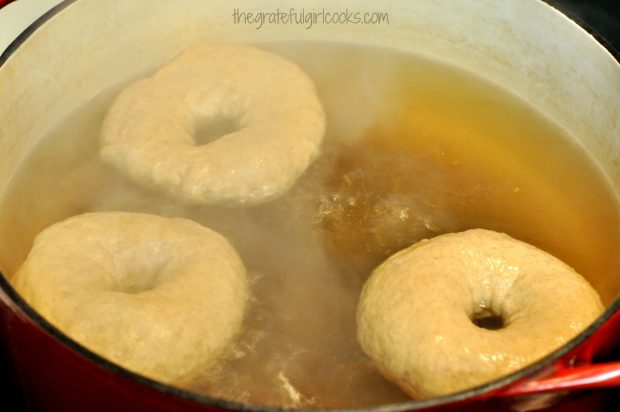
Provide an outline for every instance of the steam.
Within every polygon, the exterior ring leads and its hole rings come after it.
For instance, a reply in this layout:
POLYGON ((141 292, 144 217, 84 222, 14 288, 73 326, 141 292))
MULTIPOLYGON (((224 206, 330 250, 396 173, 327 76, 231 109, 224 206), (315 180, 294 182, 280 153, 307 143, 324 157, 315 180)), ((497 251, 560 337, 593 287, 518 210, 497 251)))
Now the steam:
MULTIPOLYGON (((123 210, 189 218, 223 234, 238 251, 248 269, 252 284, 252 300, 243 332, 217 367, 186 387, 203 394, 246 403, 298 407, 359 407, 403 401, 408 397, 382 377, 359 348, 356 338, 355 312, 360 289, 373 268, 387 256, 417 240, 470 226, 494 225, 501 230, 502 220, 475 220, 479 205, 491 199, 513 196, 513 182, 486 187, 484 181, 457 171, 464 166, 445 154, 432 152, 446 143, 434 141, 430 151, 415 156, 389 144, 399 140, 409 119, 396 116, 397 108, 408 107, 418 97, 436 102, 446 97, 402 91, 403 67, 419 64, 420 84, 433 81, 439 91, 448 75, 456 85, 462 78, 438 69, 436 65, 377 50, 341 45, 277 43, 260 45, 298 63, 314 81, 328 116, 328 128, 322 155, 288 193, 272 202, 249 208, 229 208, 213 206, 188 206, 133 184, 98 160, 98 133, 108 105, 125 84, 101 94, 64 120, 41 144, 16 177, 0 216, 0 232, 12 239, 0 248, 2 269, 10 275, 19 267, 29 250, 36 234, 57 220, 88 211, 123 210), (475 212, 469 221, 458 213, 469 208, 475 212)), ((534 230, 543 226, 539 217, 518 217, 524 207, 519 207, 514 222, 507 208, 502 208, 502 218, 515 227, 534 230)), ((594 236, 593 250, 616 250, 611 247, 596 247, 595 240, 613 237, 594 236)), ((603 234, 607 226, 590 223, 591 230, 603 234)), ((556 244, 564 242, 566 230, 560 230, 556 244)), ((520 184, 519 196, 527 196, 527 186, 520 184)), ((583 173, 586 168, 569 163, 572 168, 583 173)), ((584 218, 571 220, 577 222, 591 222, 584 218)), ((578 186, 578 179, 572 179, 570 185, 578 186)), ((463 98, 456 92, 454 100, 463 98)))

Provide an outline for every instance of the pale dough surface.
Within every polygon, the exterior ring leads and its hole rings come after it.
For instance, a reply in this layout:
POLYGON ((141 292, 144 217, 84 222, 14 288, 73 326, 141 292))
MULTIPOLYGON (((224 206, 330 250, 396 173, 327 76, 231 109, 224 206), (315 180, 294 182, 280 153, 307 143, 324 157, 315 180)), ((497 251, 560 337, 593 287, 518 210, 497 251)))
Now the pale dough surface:
POLYGON ((14 285, 27 302, 52 324, 84 346, 104 357, 142 375, 167 383, 182 384, 209 369, 240 330, 248 297, 248 288, 245 269, 236 252, 226 239, 215 232, 189 220, 136 213, 114 212, 101 212, 76 216, 50 226, 39 234, 27 259, 15 275, 14 285))
POLYGON ((150 77, 135 82, 122 91, 113 103, 103 124, 101 135, 101 155, 103 160, 115 167, 135 182, 158 189, 177 199, 193 203, 258 204, 274 198, 288 190, 318 155, 325 130, 325 115, 312 82, 296 65, 274 54, 249 46, 230 44, 211 44, 187 50, 150 77), (236 130, 204 144, 196 144, 196 136, 200 131, 223 122, 233 123, 236 130))
POLYGON ((418 243, 394 255, 375 270, 363 289, 357 313, 359 342, 385 376, 392 380, 413 397, 427 397, 448 394, 482 384, 526 366, 561 346, 588 326, 602 311, 603 307, 595 290, 573 269, 544 251, 500 233, 479 229, 444 235, 418 243), (497 330, 482 329, 470 320, 483 306, 504 319, 504 327, 497 330))

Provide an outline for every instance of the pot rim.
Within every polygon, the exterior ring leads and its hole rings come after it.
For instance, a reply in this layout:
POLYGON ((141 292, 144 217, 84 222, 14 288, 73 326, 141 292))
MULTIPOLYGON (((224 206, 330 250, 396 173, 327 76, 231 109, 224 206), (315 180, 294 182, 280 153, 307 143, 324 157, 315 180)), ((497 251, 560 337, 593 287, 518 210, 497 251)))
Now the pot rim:
MULTIPOLYGON (((228 410, 259 411, 272 412, 333 410, 325 408, 292 408, 263 405, 251 405, 202 395, 153 380, 116 364, 93 352, 72 339, 46 320, 19 295, 2 272, 0 272, 0 304, 14 305, 14 309, 21 312, 22 316, 65 346, 98 366, 116 375, 164 394, 202 405, 220 407, 228 410), (11 302, 2 302, 2 291, 11 302)), ((562 346, 534 363, 505 376, 487 383, 455 393, 427 399, 415 400, 399 403, 357 408, 339 408, 334 410, 346 412, 391 412, 409 411, 448 405, 475 399, 493 393, 516 382, 535 375, 549 367, 586 341, 620 310, 620 296, 619 294, 597 319, 586 329, 562 346)), ((17 49, 40 27, 53 17, 79 0, 63 0, 36 20, 17 36, 0 55, 0 68, 17 49)), ((620 52, 607 40, 596 32, 592 27, 570 11, 560 10, 547 2, 550 0, 540 0, 545 6, 553 8, 569 20, 574 22, 587 32, 620 63, 620 52)))

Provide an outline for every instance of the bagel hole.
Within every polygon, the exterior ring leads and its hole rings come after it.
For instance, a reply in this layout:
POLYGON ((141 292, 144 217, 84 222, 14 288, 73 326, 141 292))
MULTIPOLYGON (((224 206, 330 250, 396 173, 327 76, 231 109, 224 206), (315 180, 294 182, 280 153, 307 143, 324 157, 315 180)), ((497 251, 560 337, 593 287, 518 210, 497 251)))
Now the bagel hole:
POLYGON ((207 117, 199 120, 195 123, 194 128, 193 138, 195 146, 201 146, 212 142, 226 135, 239 131, 242 127, 240 120, 238 117, 218 115, 220 116, 207 117))
POLYGON ((162 263, 158 263, 149 268, 131 267, 125 277, 117 282, 117 286, 116 291, 132 295, 141 294, 155 289, 169 278, 173 272, 166 270, 166 265, 162 263))
POLYGON ((146 284, 130 283, 126 282, 128 283, 123 284, 119 289, 122 293, 134 295, 135 294, 140 294, 154 289, 158 286, 155 284, 146 284))
POLYGON ((472 318, 473 323, 480 328, 490 330, 498 330, 504 328, 504 320, 502 316, 498 315, 487 309, 483 309, 475 314, 472 318))

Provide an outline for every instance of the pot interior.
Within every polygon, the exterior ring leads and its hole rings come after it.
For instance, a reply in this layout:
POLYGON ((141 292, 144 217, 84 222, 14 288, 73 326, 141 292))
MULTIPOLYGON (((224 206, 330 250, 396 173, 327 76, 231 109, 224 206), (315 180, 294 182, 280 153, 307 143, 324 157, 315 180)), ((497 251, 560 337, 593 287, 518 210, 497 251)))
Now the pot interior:
MULTIPOLYGON (((244 14, 289 9, 280 2, 240 2, 233 7, 225 1, 108 1, 81 0, 70 4, 31 35, 0 67, 0 117, 10 120, 0 132, 0 241, 0 269, 10 279, 26 257, 36 232, 71 215, 96 210, 129 210, 188 217, 227 234, 247 257, 259 296, 269 296, 248 317, 253 324, 237 346, 239 358, 229 361, 218 391, 208 379, 189 390, 242 402, 294 406, 360 407, 409 399, 377 373, 355 344, 354 313, 357 295, 368 271, 386 256, 369 258, 359 252, 360 245, 348 243, 349 221, 341 216, 336 228, 326 212, 347 208, 325 194, 372 202, 362 193, 373 184, 356 178, 356 166, 381 167, 424 152, 417 164, 435 163, 443 172, 430 172, 434 166, 397 170, 397 179, 389 173, 371 190, 420 190, 435 203, 456 204, 461 212, 445 215, 422 201, 373 204, 351 220, 370 220, 385 210, 407 213, 421 207, 410 232, 398 233, 404 240, 480 226, 502 231, 546 249, 575 267, 596 288, 606 305, 620 292, 620 261, 614 252, 620 244, 617 190, 620 186, 619 158, 620 78, 617 62, 585 32, 551 8, 535 0, 507 2, 500 7, 492 1, 389 1, 378 10, 375 2, 344 2, 339 9, 386 12, 390 24, 360 25, 311 23, 283 25, 244 21, 244 14), (97 161, 98 128, 113 97, 130 81, 152 71, 187 47, 213 41, 252 43, 297 62, 314 79, 330 120, 325 154, 287 198, 249 212, 182 206, 134 186, 97 161), (245 362, 255 350, 264 359, 275 344, 263 341, 265 323, 280 324, 282 351, 291 355, 283 360, 279 357, 249 373, 245 362), (306 213, 329 226, 327 245, 290 263, 284 257, 314 236, 304 224, 308 221, 306 213), (231 380, 255 387, 251 393, 230 392, 231 380), (270 218, 271 236, 266 240, 257 221, 270 218), (336 367, 313 376, 308 371, 319 362, 336 367), (324 255, 335 248, 352 259, 340 260, 324 255), (354 391, 325 389, 338 387, 348 375, 354 391), (282 274, 263 285, 264 272, 273 270, 282 274), (260 266, 265 255, 281 262, 273 266, 260 266), (501 185, 479 177, 503 175, 501 185), (342 186, 342 176, 353 176, 353 184, 342 186), (315 188, 316 181, 327 182, 328 191, 315 188), (414 174, 422 178, 403 180, 398 176, 414 174), (286 313, 296 313, 303 318, 286 319, 286 313), (364 158, 369 153, 379 153, 383 158, 364 158), (361 398, 359 388, 372 388, 361 398), (361 371, 350 377, 351 366, 361 371), (270 368, 269 379, 260 374, 270 368), (313 200, 299 203, 295 197, 313 200)), ((289 2, 297 13, 323 10, 320 3, 289 2)), ((379 250, 386 242, 375 237, 370 242, 379 250)), ((407 245, 390 244, 388 254, 407 245)))

